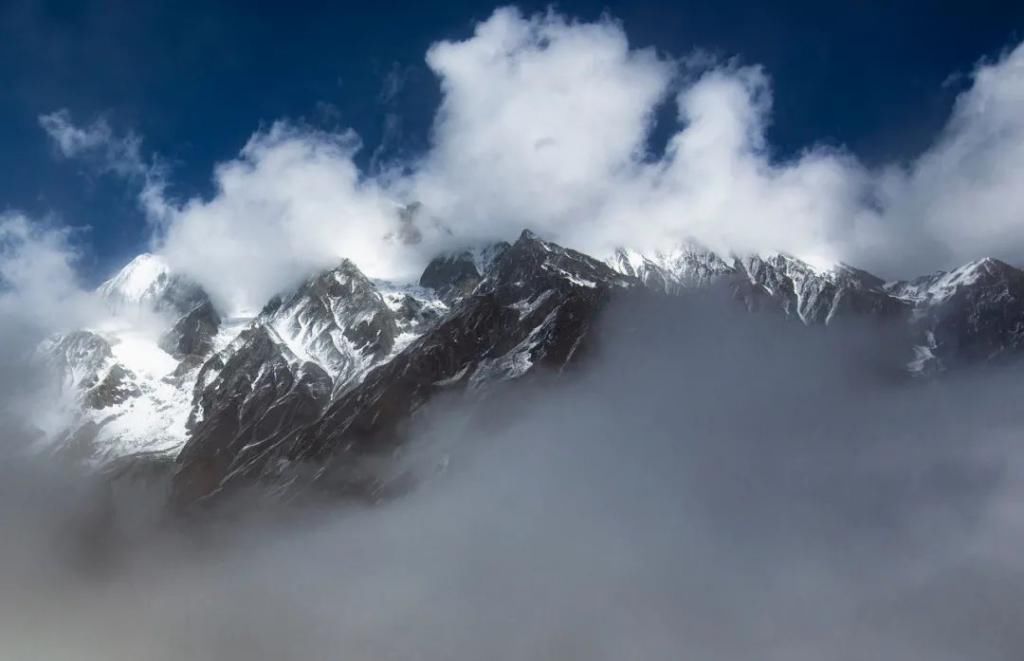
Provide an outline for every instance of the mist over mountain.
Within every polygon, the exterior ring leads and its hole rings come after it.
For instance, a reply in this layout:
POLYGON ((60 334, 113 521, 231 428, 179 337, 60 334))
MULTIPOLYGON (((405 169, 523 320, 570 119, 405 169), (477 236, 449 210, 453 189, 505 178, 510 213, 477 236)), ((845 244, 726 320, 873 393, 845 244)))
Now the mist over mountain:
POLYGON ((370 658, 676 658, 681 648, 703 659, 1012 659, 1021 647, 1015 617, 1024 603, 1014 545, 1018 538, 1019 324, 1024 314, 1024 272, 991 259, 910 281, 887 282, 848 265, 814 266, 787 255, 717 255, 692 242, 648 256, 624 248, 600 260, 524 232, 514 241, 436 257, 416 284, 371 280, 348 260, 271 299, 250 318, 223 315, 200 288, 153 256, 140 256, 95 291, 94 326, 49 337, 22 366, 26 373, 57 375, 69 426, 44 433, 11 409, 0 490, 0 524, 11 534, 0 545, 2 633, 7 651, 56 659, 205 658, 225 659, 332 658, 340 651, 370 658))
POLYGON ((54 658, 334 658, 339 650, 371 658, 622 658, 676 658, 683 647, 702 659, 1014 658, 1022 643, 1015 625, 1021 606, 1019 542, 1019 381, 1016 370, 988 369, 909 383, 880 367, 891 365, 891 335, 872 326, 808 327, 774 314, 754 314, 716 295, 691 295, 668 307, 659 295, 612 302, 596 328, 588 360, 567 372, 497 386, 487 398, 445 394, 422 409, 400 452, 376 469, 398 488, 369 502, 344 498, 288 507, 240 490, 243 515, 170 525, 160 515, 163 486, 137 474, 107 491, 73 474, 42 472, 48 464, 5 462, 3 525, 20 534, 3 538, 3 634, 8 651, 54 658))
MULTIPOLYGON (((367 148, 337 111, 330 127, 289 117, 259 123, 233 156, 219 156, 204 190, 177 185, 177 153, 159 153, 122 118, 49 106, 30 115, 55 160, 131 200, 149 246, 94 282, 83 276, 94 249, 89 231, 58 216, 0 210, 0 658, 51 660, 470 659, 696 659, 700 661, 1019 660, 1024 652, 1022 365, 1024 358, 1024 45, 1015 44, 959 73, 942 128, 905 159, 867 162, 841 145, 819 142, 782 158, 769 140, 776 91, 769 69, 740 57, 647 47, 610 14, 584 21, 562 11, 500 7, 423 45, 424 71, 439 88, 420 150, 367 148)), ((400 66, 389 73, 390 95, 403 85, 400 66)))

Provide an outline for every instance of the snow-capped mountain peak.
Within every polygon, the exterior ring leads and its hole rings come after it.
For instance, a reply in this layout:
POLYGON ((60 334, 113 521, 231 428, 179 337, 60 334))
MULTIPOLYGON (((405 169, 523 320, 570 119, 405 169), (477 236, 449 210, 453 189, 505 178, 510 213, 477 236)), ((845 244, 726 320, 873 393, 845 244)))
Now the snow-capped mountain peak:
POLYGON ((98 287, 97 292, 115 312, 143 310, 184 314, 197 305, 207 301, 208 297, 201 287, 184 276, 173 272, 170 266, 162 257, 149 253, 143 253, 132 260, 115 275, 98 287))
POLYGON ((149 253, 143 253, 134 258, 117 273, 98 288, 98 292, 105 297, 127 302, 138 303, 150 296, 160 287, 160 283, 170 275, 170 267, 162 257, 149 253))
POLYGON ((293 354, 303 360, 315 362, 339 385, 358 375, 374 363, 391 352, 397 333, 394 315, 372 282, 349 260, 343 260, 338 267, 314 277, 280 302, 276 309, 271 306, 260 316, 260 322, 272 329, 277 337, 286 344, 293 354))

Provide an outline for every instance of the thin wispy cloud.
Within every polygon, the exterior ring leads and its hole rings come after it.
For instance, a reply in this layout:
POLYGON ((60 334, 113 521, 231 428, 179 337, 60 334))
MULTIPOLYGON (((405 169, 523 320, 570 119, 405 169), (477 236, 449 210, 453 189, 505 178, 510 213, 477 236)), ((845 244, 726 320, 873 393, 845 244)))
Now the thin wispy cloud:
POLYGON ((156 156, 144 156, 141 137, 132 132, 116 133, 105 118, 100 117, 87 124, 81 125, 75 123, 71 114, 66 108, 40 115, 38 119, 39 124, 51 140, 61 157, 71 159, 81 159, 100 171, 120 176, 139 188, 139 198, 148 220, 155 223, 165 222, 171 204, 165 199, 166 179, 165 168, 156 156))
POLYGON ((74 122, 71 114, 66 108, 42 115, 38 118, 39 124, 51 139, 61 155, 66 158, 91 158, 96 160, 98 165, 123 176, 143 176, 148 168, 141 154, 141 138, 131 133, 120 135, 115 133, 105 118, 99 118, 86 125, 79 125, 74 122))

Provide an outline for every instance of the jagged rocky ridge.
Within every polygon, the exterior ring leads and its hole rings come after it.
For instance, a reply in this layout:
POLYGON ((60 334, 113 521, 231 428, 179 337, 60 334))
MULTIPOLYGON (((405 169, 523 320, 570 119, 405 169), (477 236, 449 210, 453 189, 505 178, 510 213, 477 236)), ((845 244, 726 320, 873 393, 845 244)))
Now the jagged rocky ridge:
MULTIPOLYGON (((407 416, 440 391, 520 377, 537 366, 562 367, 579 351, 599 308, 606 302, 610 289, 635 285, 637 281, 592 258, 543 241, 527 232, 513 245, 503 250, 484 273, 473 276, 480 281, 471 292, 454 301, 452 311, 396 356, 371 372, 356 386, 338 396, 316 417, 281 434, 276 426, 271 432, 242 438, 223 433, 195 435, 182 452, 176 486, 186 501, 212 493, 233 479, 277 475, 287 480, 295 463, 303 467, 328 461, 339 451, 353 456, 388 448, 396 439, 397 427, 407 416)), ((296 397, 282 399, 283 406, 272 411, 275 420, 293 420, 312 409, 309 395, 295 388, 296 397)), ((475 267, 470 256, 464 253, 452 269, 452 257, 442 258, 454 282, 434 281, 436 287, 450 297, 450 287, 460 284, 475 267)), ((234 419, 234 410, 228 410, 225 417, 234 419)), ((434 263, 426 272, 437 271, 434 263)))
MULTIPOLYGON (((516 379, 540 369, 558 371, 586 352, 595 320, 610 298, 649 290, 669 297, 694 288, 717 288, 752 311, 775 312, 807 325, 834 325, 848 319, 881 319, 905 328, 914 345, 906 363, 911 372, 930 373, 974 363, 1010 358, 1020 350, 1024 328, 1024 272, 992 259, 907 282, 887 283, 866 272, 840 264, 823 270, 786 255, 722 257, 689 242, 669 252, 646 255, 622 249, 603 261, 523 233, 516 242, 440 256, 429 264, 417 286, 372 281, 347 260, 269 302, 253 320, 224 321, 202 290, 143 260, 151 279, 118 276, 100 289, 119 305, 146 305, 177 317, 158 343, 171 367, 159 382, 178 393, 175 414, 182 424, 176 442, 156 446, 178 452, 174 488, 180 502, 193 502, 253 480, 269 480, 278 485, 316 482, 372 491, 374 478, 360 473, 361 458, 390 452, 402 438, 402 428, 421 406, 440 392, 483 389, 492 383, 516 379)), ((86 332, 63 337, 44 348, 85 411, 143 401, 154 385, 119 363, 103 334, 86 332)), ((94 444, 105 440, 100 432, 111 424, 97 415, 86 415, 94 444)), ((119 451, 155 448, 136 437, 119 451)), ((115 432, 144 437, 147 425, 134 430, 114 425, 115 432)))

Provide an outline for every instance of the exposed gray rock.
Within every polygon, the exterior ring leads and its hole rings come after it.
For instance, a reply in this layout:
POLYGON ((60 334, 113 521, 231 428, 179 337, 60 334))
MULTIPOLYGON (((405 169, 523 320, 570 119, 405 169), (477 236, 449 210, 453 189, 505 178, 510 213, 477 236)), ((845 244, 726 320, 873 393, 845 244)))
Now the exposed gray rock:
POLYGON ((207 299, 196 306, 177 321, 160 339, 159 346, 165 351, 180 360, 207 356, 213 349, 213 340, 219 329, 221 319, 211 302, 207 299))

